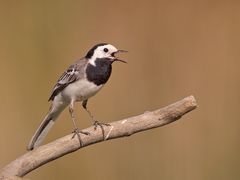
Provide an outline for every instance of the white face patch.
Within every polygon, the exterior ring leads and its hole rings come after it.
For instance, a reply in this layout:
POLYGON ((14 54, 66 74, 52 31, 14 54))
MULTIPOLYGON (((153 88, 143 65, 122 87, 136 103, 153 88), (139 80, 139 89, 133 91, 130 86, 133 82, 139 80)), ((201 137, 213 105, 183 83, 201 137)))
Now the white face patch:
POLYGON ((114 53, 118 51, 117 48, 110 44, 106 45, 100 46, 94 50, 94 53, 92 57, 90 58, 92 59, 89 59, 90 64, 94 65, 95 66, 96 66, 95 62, 97 58, 109 58, 113 59, 114 57, 113 58, 112 53, 114 53))

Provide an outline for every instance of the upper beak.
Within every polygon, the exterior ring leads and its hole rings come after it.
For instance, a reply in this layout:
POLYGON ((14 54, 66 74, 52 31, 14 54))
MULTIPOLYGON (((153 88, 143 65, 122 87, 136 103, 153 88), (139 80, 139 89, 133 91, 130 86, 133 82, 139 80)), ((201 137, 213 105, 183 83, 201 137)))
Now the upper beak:
POLYGON ((122 60, 116 57, 115 56, 116 53, 125 53, 129 51, 123 50, 119 50, 117 51, 111 55, 115 57, 114 61, 119 61, 124 63, 128 63, 124 60, 122 60))
POLYGON ((124 52, 122 53, 126 52, 125 53, 129 51, 123 50, 119 50, 116 52, 124 52))

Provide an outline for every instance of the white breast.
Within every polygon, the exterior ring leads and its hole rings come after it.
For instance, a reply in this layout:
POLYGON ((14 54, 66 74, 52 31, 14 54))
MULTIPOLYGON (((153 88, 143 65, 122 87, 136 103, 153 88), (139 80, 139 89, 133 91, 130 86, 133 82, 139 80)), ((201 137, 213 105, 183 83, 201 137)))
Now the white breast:
POLYGON ((87 79, 83 78, 85 79, 81 79, 73 83, 68 85, 61 93, 61 96, 68 101, 74 100, 75 101, 82 101, 89 98, 94 95, 101 89, 103 85, 98 86, 91 82, 87 81, 87 79))

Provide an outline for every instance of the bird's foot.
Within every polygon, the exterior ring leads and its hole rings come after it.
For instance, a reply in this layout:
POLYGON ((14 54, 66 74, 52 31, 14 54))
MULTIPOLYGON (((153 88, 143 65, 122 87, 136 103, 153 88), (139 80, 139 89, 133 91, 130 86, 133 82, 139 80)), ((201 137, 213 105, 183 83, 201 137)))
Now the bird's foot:
POLYGON ((79 140, 80 145, 82 148, 83 144, 82 139, 81 140, 80 134, 89 135, 91 134, 89 132, 85 132, 80 130, 77 128, 73 130, 75 131, 71 132, 73 133, 72 140, 77 134, 77 136, 79 140))
POLYGON ((112 126, 110 124, 106 123, 101 123, 97 121, 94 121, 93 126, 94 124, 94 130, 96 130, 99 125, 102 130, 103 130, 103 126, 112 126))

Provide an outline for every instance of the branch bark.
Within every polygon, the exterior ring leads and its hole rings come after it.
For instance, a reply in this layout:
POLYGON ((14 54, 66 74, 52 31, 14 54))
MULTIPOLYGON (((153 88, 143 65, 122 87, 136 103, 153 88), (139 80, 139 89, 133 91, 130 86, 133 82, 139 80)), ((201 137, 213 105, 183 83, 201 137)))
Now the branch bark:
POLYGON ((15 160, 11 162, 0 170, 0 180, 3 179, 16 176, 21 177, 25 176, 26 174, 43 165, 49 162, 68 154, 87 146, 93 144, 107 140, 128 136, 146 130, 155 128, 166 125, 179 119, 185 114, 191 111, 197 107, 197 104, 193 96, 190 96, 163 108, 150 112, 146 112, 140 115, 124 119, 110 123, 111 126, 104 126, 104 131, 99 127, 96 131, 92 126, 82 131, 90 132, 90 135, 85 135, 81 134, 81 138, 84 145, 81 148, 79 142, 78 137, 72 138, 73 134, 68 135, 58 139, 48 144, 39 147, 32 151, 26 153, 15 160))

